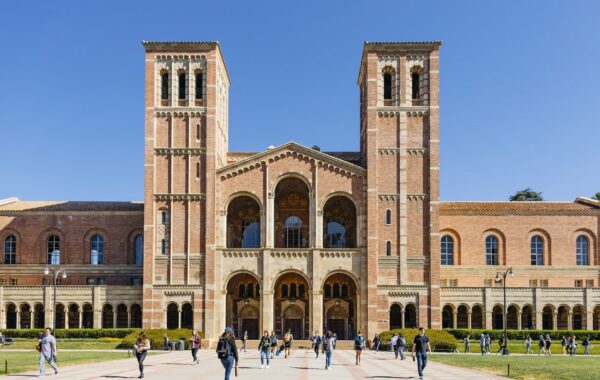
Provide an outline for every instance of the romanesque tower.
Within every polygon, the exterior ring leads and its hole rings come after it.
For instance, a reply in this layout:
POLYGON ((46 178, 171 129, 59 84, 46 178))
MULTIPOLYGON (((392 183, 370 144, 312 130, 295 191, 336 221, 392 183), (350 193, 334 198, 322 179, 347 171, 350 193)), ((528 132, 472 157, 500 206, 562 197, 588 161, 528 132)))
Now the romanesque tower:
POLYGON ((369 332, 387 329, 392 323, 395 303, 399 314, 395 327, 411 327, 418 320, 421 325, 439 329, 439 257, 434 253, 439 252, 438 221, 439 178, 438 155, 439 148, 438 125, 438 75, 439 42, 413 43, 389 43, 367 42, 364 47, 358 83, 360 90, 360 126, 361 154, 368 173, 367 195, 368 257, 367 263, 368 281, 368 309, 370 314, 376 310, 377 314, 369 317, 369 332))
POLYGON ((144 287, 143 324, 145 328, 175 327, 191 327, 191 320, 196 328, 211 332, 212 314, 204 311, 211 310, 214 297, 212 285, 214 269, 214 227, 215 203, 218 196, 215 192, 215 171, 226 162, 228 127, 228 98, 229 78, 218 42, 144 42, 146 75, 145 80, 145 165, 144 230, 144 287), (177 312, 166 310, 170 307, 178 307, 177 312))

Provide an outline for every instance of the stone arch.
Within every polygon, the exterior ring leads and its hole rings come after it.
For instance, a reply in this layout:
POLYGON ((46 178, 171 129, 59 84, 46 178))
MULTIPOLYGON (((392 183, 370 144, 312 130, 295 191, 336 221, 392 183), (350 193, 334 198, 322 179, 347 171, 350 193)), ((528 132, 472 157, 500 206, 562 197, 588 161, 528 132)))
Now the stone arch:
POLYGON ((179 326, 179 307, 177 303, 173 302, 169 302, 167 305, 166 310, 166 328, 169 329, 177 329, 179 326))
POLYGON ((241 270, 237 270, 230 273, 223 282, 222 292, 225 293, 227 292, 228 284, 230 280, 238 275, 243 274, 248 275, 254 278, 261 288, 262 288, 262 282, 258 275, 253 272, 243 269, 239 269, 241 270))
POLYGON ((231 194, 230 194, 225 203, 223 207, 222 211, 227 212, 231 203, 236 199, 240 197, 248 197, 253 199, 258 205, 262 215, 263 211, 264 213, 263 205, 261 199, 253 193, 248 191, 237 191, 231 194))
POLYGON ((596 305, 593 310, 593 330, 600 330, 600 305, 596 305))
POLYGON ((417 311, 418 311, 416 304, 412 303, 408 303, 405 307, 405 328, 417 328, 419 323, 417 311))
POLYGON ((279 273, 275 277, 273 291, 274 302, 273 305, 273 311, 275 326, 275 330, 284 333, 289 328, 296 339, 304 339, 309 333, 310 329, 310 311, 313 306, 309 297, 310 291, 310 282, 307 276, 303 273, 297 270, 287 270, 279 273), (292 318, 286 312, 289 307, 297 307, 301 309, 303 313, 303 319, 296 316, 292 318))
POLYGON ((133 304, 132 304, 130 308, 130 312, 131 328, 141 328, 142 326, 142 310, 140 305, 135 303, 133 304))
POLYGON ((311 181, 304 176, 303 174, 296 172, 288 172, 278 176, 273 182, 272 186, 271 187, 271 192, 274 194, 276 191, 278 185, 283 181, 290 178, 298 179, 305 183, 310 193, 311 192, 313 191, 311 181))
POLYGON ((6 312, 6 324, 5 324, 7 329, 16 329, 17 327, 17 307, 18 306, 11 302, 6 304, 5 308, 6 312))
POLYGON ((507 329, 513 330, 517 330, 519 322, 518 323, 519 313, 519 306, 515 304, 510 304, 507 308, 507 329))
POLYGON ((128 308, 126 304, 122 303, 121 303, 117 305, 116 310, 116 328, 127 328, 128 326, 128 308))
POLYGON ((442 237, 446 235, 450 236, 453 240, 453 255, 454 265, 461 265, 461 241, 460 234, 455 230, 450 228, 446 228, 441 230, 439 235, 441 242, 442 237))
POLYGON ((484 328, 484 319, 483 306, 479 304, 476 304, 472 306, 471 311, 471 328, 474 329, 480 329, 484 328))
POLYGON ((587 330, 587 323, 585 309, 582 305, 575 305, 572 310, 572 330, 587 330))
POLYGON ((494 228, 489 228, 483 232, 483 249, 484 257, 483 259, 485 264, 485 248, 486 240, 488 236, 495 236, 498 240, 498 265, 505 265, 506 261, 506 239, 505 235, 501 230, 494 228))
POLYGON ((19 304, 20 317, 20 328, 23 329, 28 329, 32 328, 31 323, 32 312, 32 308, 30 304, 25 302, 23 302, 19 304))
POLYGON ((34 306, 34 315, 33 328, 45 328, 45 312, 44 305, 41 303, 35 303, 34 306))
POLYGON ((571 310, 569 306, 563 304, 563 305, 558 306, 556 318, 557 316, 557 330, 568 330, 568 324, 569 314, 571 310))
POLYGON ((457 311, 457 328, 462 329, 467 329, 469 324, 469 306, 465 304, 462 304, 458 306, 457 311))
POLYGON ((110 234, 107 230, 100 227, 93 227, 86 231, 83 237, 83 250, 82 255, 84 264, 91 264, 91 239, 94 235, 98 235, 102 237, 104 241, 104 262, 106 263, 107 252, 109 247, 110 238, 110 234))
POLYGON ((279 248, 307 248, 310 244, 311 233, 310 212, 312 201, 311 193, 312 189, 307 181, 295 176, 284 175, 276 183, 274 190, 274 219, 273 221, 275 246, 279 248))
POLYGON ((402 306, 398 303, 392 303, 389 310, 389 328, 390 330, 394 329, 398 329, 402 328, 402 306))
POLYGON ((260 292, 261 286, 260 280, 255 274, 245 270, 235 272, 228 276, 225 286, 224 292, 225 296, 225 320, 226 326, 231 326, 237 336, 241 336, 244 330, 248 331, 248 335, 250 339, 258 339, 260 334, 259 330, 260 326, 260 315, 253 316, 249 317, 248 314, 243 313, 245 308, 249 306, 254 307, 260 311, 261 296, 260 292))
POLYGON ((504 326, 503 309, 502 305, 498 305, 498 304, 493 307, 492 312, 492 329, 503 329, 504 326))
POLYGON ((542 329, 545 330, 553 330, 554 328, 554 313, 555 309, 553 305, 545 305, 543 309, 542 310, 542 329))
POLYGON ((454 310, 454 306, 450 304, 447 304, 443 306, 442 311, 442 328, 454 328, 453 321, 454 310))
POLYGON ((543 248, 543 265, 545 266, 552 265, 552 243, 550 234, 545 230, 540 228, 536 228, 529 231, 528 234, 527 244, 527 248, 526 252, 531 252, 531 240, 534 236, 539 235, 542 239, 544 245, 543 248))
POLYGON ((226 209, 226 246, 229 248, 259 248, 261 245, 263 214, 262 207, 256 196, 249 196, 247 192, 243 192, 234 194, 234 198, 229 200, 226 209))
POLYGON ((60 255, 61 265, 63 262, 63 258, 67 256, 68 253, 66 249, 65 239, 65 235, 63 231, 58 228, 54 227, 50 227, 42 231, 39 235, 38 240, 40 256, 40 263, 48 263, 48 251, 47 253, 48 245, 48 240, 52 235, 56 235, 60 240, 60 255))
POLYGON ((115 328, 114 321, 114 313, 115 311, 113 305, 107 303, 103 305, 102 310, 102 328, 115 328))
POLYGON ((70 303, 68 307, 68 327, 69 329, 73 329, 80 328, 80 320, 79 320, 81 309, 78 303, 70 303))
POLYGON ((181 306, 181 328, 188 329, 192 329, 194 328, 193 305, 189 302, 184 302, 181 306))
POLYGON ((322 209, 323 221, 323 246, 326 248, 353 248, 357 247, 358 239, 358 217, 359 213, 355 201, 345 193, 339 193, 345 195, 333 195, 327 197, 322 209))
POLYGON ((599 263, 597 253, 597 242, 596 235, 590 230, 586 228, 581 228, 574 231, 571 236, 571 247, 573 247, 573 253, 576 258, 576 246, 577 238, 582 235, 587 238, 588 242, 588 265, 598 265, 599 263))
POLYGON ((81 328, 94 328, 94 319, 93 306, 89 303, 85 302, 82 306, 82 324, 81 328))
POLYGON ((62 329, 66 327, 65 322, 66 318, 65 317, 67 313, 67 309, 65 305, 61 303, 57 303, 56 306, 54 316, 54 328, 57 329, 62 329))
POLYGON ((522 307, 521 320, 521 329, 526 329, 531 330, 535 328, 535 322, 534 317, 533 308, 531 305, 527 304, 522 307))

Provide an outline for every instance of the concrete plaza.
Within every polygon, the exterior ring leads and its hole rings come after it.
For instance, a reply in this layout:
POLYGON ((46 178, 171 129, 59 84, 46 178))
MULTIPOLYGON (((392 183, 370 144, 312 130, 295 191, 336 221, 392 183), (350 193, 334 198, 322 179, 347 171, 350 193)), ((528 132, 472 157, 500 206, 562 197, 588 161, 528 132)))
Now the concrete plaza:
MULTIPOLYGON (((260 369, 259 353, 255 349, 240 353, 239 375, 236 379, 232 373, 232 379, 255 380, 270 378, 280 378, 288 380, 306 380, 319 379, 326 375, 328 379, 418 379, 416 365, 408 356, 407 360, 395 360, 392 353, 382 352, 375 354, 369 351, 364 352, 361 366, 354 365, 354 351, 341 350, 334 352, 333 365, 330 371, 324 371, 324 357, 314 358, 314 352, 303 349, 294 350, 290 358, 279 357, 272 361, 269 369, 260 369)), ((150 380, 168 378, 172 380, 187 379, 223 379, 224 371, 213 349, 199 351, 200 365, 191 365, 191 355, 189 351, 149 355, 146 360, 145 378, 150 380)), ((47 375, 48 379, 115 379, 138 378, 137 361, 133 359, 63 367, 57 376, 47 375)), ((467 369, 442 364, 429 361, 425 374, 425 379, 503 379, 500 377, 467 369)), ((20 379, 37 376, 37 370, 3 377, 7 379, 20 379)))

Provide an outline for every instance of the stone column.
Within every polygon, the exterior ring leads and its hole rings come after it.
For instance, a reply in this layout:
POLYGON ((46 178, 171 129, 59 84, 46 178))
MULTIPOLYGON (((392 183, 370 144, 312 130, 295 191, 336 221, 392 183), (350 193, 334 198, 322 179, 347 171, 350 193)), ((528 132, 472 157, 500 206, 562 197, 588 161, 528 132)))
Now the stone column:
POLYGON ((117 308, 113 308, 113 328, 117 328, 117 318, 118 312, 117 308))
POLYGON ((129 309, 127 313, 127 327, 130 328, 131 328, 131 310, 129 309))
MULTIPOLYGON (((315 229, 316 234, 315 235, 315 247, 320 250, 323 246, 323 211, 321 210, 317 210, 316 212, 315 229)), ((358 236, 358 231, 357 234, 358 236)))
POLYGON ((310 331, 319 331, 320 333, 324 333, 322 330, 324 325, 323 316, 323 295, 320 289, 313 289, 311 292, 311 305, 310 305, 312 312, 312 322, 310 327, 310 331))
POLYGON ((309 192, 309 242, 308 246, 314 249, 316 240, 315 237, 316 214, 316 210, 315 199, 316 197, 314 189, 309 192))
POLYGON ((182 317, 182 310, 180 309, 178 309, 178 329, 182 328, 181 327, 182 317))
MULTIPOLYGON (((69 312, 68 307, 65 306, 63 309, 64 311, 64 323, 65 329, 69 329, 69 312)), ((116 315, 115 313, 115 317, 116 319, 116 315)))
POLYGON ((467 319, 468 324, 467 328, 470 329, 472 328, 472 312, 470 311, 468 311, 467 315, 468 321, 467 319))
POLYGON ((593 330, 593 313, 594 305, 592 301, 592 288, 585 288, 584 293, 584 313, 585 313, 582 317, 584 323, 585 321, 585 329, 589 330, 593 330))
POLYGON ((401 311, 401 328, 405 328, 405 309, 404 307, 401 311))
POLYGON ((35 312, 35 307, 32 307, 30 310, 30 325, 29 323, 30 328, 34 328, 35 312))
POLYGON ((457 329, 457 314, 458 314, 456 310, 454 310, 453 313, 453 319, 452 321, 454 330, 455 329, 457 329))
POLYGON ((273 301, 274 293, 273 294, 270 272, 271 251, 267 249, 262 251, 262 273, 261 296, 261 316, 262 330, 270 331, 274 330, 274 319, 273 315, 274 307, 273 301))
POLYGON ((572 320, 573 314, 572 310, 571 309, 568 313, 567 329, 570 330, 574 329, 573 328, 572 320))
POLYGON ((274 215, 274 210, 275 206, 274 201, 275 194, 271 192, 267 193, 266 224, 266 248, 273 248, 275 240, 274 215))
POLYGON ((522 330, 522 312, 523 311, 519 310, 517 316, 517 330, 522 330))
POLYGON ((558 314, 555 310, 552 314, 553 319, 552 322, 553 326, 553 330, 558 330, 557 325, 558 314))
POLYGON ((166 329, 167 327, 167 320, 168 320, 167 316, 168 314, 166 309, 164 312, 164 316, 162 328, 166 329))
POLYGON ((79 309, 78 316, 78 328, 80 329, 82 328, 82 324, 83 314, 82 309, 79 309))
POLYGON ((484 300, 483 311, 482 309, 484 320, 484 324, 483 328, 486 329, 491 329, 492 325, 492 312, 493 302, 491 294, 491 288, 485 286, 484 291, 484 300))
POLYGON ((106 291, 106 287, 94 286, 93 289, 93 300, 92 304, 93 314, 93 328, 101 328, 102 320, 102 306, 100 300, 100 295, 102 291, 106 291))
POLYGON ((20 308, 17 304, 16 315, 16 328, 19 329, 21 328, 21 313, 20 308))
POLYGON ((535 329, 538 330, 542 330, 543 328, 543 306, 541 300, 541 288, 535 288, 534 291, 534 306, 533 310, 535 321, 535 329))

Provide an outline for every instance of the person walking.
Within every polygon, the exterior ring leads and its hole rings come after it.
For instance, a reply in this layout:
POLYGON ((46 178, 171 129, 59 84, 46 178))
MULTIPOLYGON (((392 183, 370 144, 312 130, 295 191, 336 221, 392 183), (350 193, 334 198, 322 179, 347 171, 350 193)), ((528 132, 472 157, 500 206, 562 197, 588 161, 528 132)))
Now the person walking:
POLYGON ((354 339, 355 361, 355 365, 360 365, 361 361, 361 355, 363 351, 365 348, 365 339, 362 335, 360 329, 354 339))
POLYGON ((505 342, 503 337, 502 336, 499 340, 499 348, 497 352, 497 354, 498 354, 503 350, 505 346, 505 342))
POLYGON ((191 351, 193 359, 193 364, 199 364, 199 360, 197 357, 197 353, 198 351, 201 347, 201 339, 199 335, 198 334, 197 330, 193 330, 192 335, 190 338, 191 351))
POLYGON ((398 357, 398 335, 395 333, 393 333, 393 334, 390 341, 392 348, 394 352, 395 358, 396 360, 398 357))
POLYGON ((149 340, 144 332, 141 332, 133 347, 135 351, 136 358, 138 362, 138 366, 139 368, 140 374, 137 378, 144 378, 144 361, 147 355, 147 351, 151 348, 150 340, 149 340))
POLYGON ((315 354, 316 355, 315 358, 318 358, 320 349, 322 342, 322 338, 318 332, 315 332, 314 341, 313 346, 315 354))
POLYGON ((337 333, 333 333, 333 347, 334 351, 336 349, 337 341, 337 333))
POLYGON ((569 348, 570 350, 570 345, 568 345, 568 339, 564 336, 563 335, 560 342, 561 342, 562 351, 563 355, 567 355, 567 352, 569 348))
POLYGON ((584 348, 584 355, 589 355, 589 351, 591 344, 590 345, 590 340, 589 336, 585 337, 584 337, 582 341, 582 344, 584 348))
POLYGON ((423 372, 427 364, 427 350, 431 353, 431 349, 428 337, 425 334, 425 330, 423 327, 419 327, 419 334, 414 338, 412 350, 412 357, 414 362, 416 356, 419 378, 421 380, 423 380, 423 372))
POLYGON ((172 346, 171 346, 169 338, 167 334, 165 333, 163 336, 163 350, 173 351, 172 350, 172 346))
POLYGON ((525 342, 526 354, 528 354, 533 353, 531 349, 532 341, 532 340, 530 336, 531 335, 527 335, 526 340, 525 338, 525 342))
POLYGON ((480 346, 481 354, 484 355, 485 355, 486 351, 485 350, 485 340, 486 342, 485 336, 482 332, 481 334, 480 339, 480 346))
POLYGON ((491 338, 489 334, 486 334, 485 339, 485 346, 486 354, 490 354, 491 352, 491 338))
POLYGON ((406 347, 406 340, 403 334, 400 334, 397 339, 398 353, 402 361, 406 359, 404 352, 404 351, 406 347))
POLYGON ((242 347, 241 349, 245 352, 247 351, 247 347, 248 335, 247 331, 244 331, 244 333, 242 339, 242 347))
POLYGON ((571 342, 572 342, 570 354, 572 356, 576 355, 577 348, 578 344, 577 346, 576 336, 573 335, 571 338, 572 338, 571 342))
POLYGON ((375 352, 375 354, 378 352, 381 344, 381 340, 378 334, 375 334, 374 338, 373 339, 373 348, 375 352))
POLYGON ((258 349, 260 353, 261 367, 259 368, 265 368, 265 360, 266 362, 266 367, 268 370, 270 365, 271 349, 271 339, 267 330, 265 330, 258 345, 258 349))
POLYGON ((274 331, 271 331, 270 339, 271 343, 271 359, 274 359, 275 355, 275 351, 276 351, 278 346, 278 342, 277 337, 274 331))
POLYGON ((327 331, 323 339, 322 346, 322 353, 324 354, 325 358, 325 369, 329 371, 332 364, 332 357, 334 348, 333 347, 333 335, 331 331, 327 331))
POLYGON ((467 335, 464 339, 464 352, 466 353, 470 353, 470 335, 467 335))
POLYGON ((232 328, 227 327, 224 332, 221 336, 217 345, 216 349, 217 355, 221 362, 225 370, 224 380, 230 380, 230 375, 233 368, 235 367, 237 372, 237 370, 239 359, 237 347, 235 343, 235 337, 232 328))
POLYGON ((546 354, 547 356, 551 356, 551 344, 552 342, 550 337, 547 333, 545 340, 545 348, 546 354))
POLYGON ((543 351, 544 355, 546 354, 545 349, 545 344, 546 344, 544 336, 541 334, 540 334, 538 346, 539 346, 539 350, 538 355, 539 357, 542 353, 543 351))
POLYGON ((293 336, 290 329, 289 328, 287 332, 284 336, 284 358, 288 358, 287 357, 292 354, 290 353, 293 341, 293 336))
POLYGON ((39 339, 38 346, 38 351, 40 352, 39 363, 39 377, 45 377, 45 363, 47 362, 54 370, 55 374, 58 374, 58 368, 55 362, 55 358, 57 354, 57 348, 56 341, 55 337, 51 333, 52 331, 49 327, 45 328, 43 336, 39 339))

